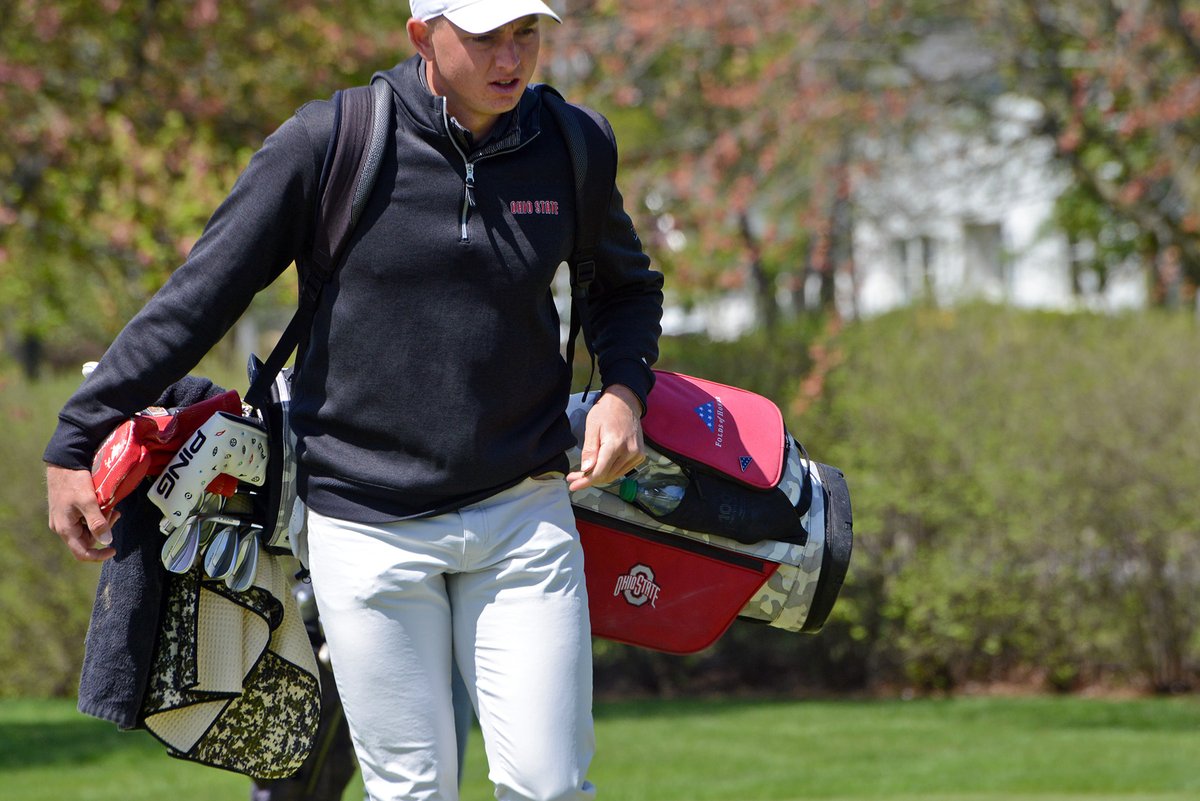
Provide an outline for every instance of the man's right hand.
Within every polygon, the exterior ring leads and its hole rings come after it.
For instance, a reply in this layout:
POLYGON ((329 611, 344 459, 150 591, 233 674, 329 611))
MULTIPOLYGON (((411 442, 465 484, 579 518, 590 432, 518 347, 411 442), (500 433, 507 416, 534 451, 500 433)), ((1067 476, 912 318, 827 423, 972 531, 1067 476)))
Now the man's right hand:
POLYGON ((106 520, 97 501, 90 471, 47 464, 47 481, 49 526, 65 543, 77 560, 85 562, 102 562, 114 556, 116 552, 111 546, 112 538, 111 527, 120 515, 115 510, 106 520))

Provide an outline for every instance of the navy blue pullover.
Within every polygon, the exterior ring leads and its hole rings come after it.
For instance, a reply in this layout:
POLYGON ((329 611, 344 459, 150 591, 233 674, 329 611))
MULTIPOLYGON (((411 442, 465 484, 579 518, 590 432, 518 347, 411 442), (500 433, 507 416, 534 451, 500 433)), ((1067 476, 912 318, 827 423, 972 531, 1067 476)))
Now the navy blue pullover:
MULTIPOLYGON (((484 141, 472 145, 422 82, 423 60, 415 57, 382 74, 396 93, 394 137, 342 267, 325 290, 296 378, 293 426, 300 440, 301 495, 320 513, 368 523, 448 509, 485 497, 540 471, 565 468, 564 451, 574 442, 564 412, 571 376, 559 349, 559 322, 551 291, 554 274, 572 251, 575 213, 573 176, 564 139, 537 92, 528 89, 516 110, 502 118, 484 141)), ((333 125, 332 103, 318 100, 303 107, 266 140, 209 223, 186 261, 118 336, 94 372, 66 404, 44 456, 49 463, 88 468, 98 443, 119 422, 153 402, 166 386, 185 375, 237 320, 255 295, 308 249, 321 166, 333 125)), ((613 186, 588 309, 602 385, 625 384, 644 400, 652 385, 662 301, 662 276, 650 268, 618 192, 613 186)))

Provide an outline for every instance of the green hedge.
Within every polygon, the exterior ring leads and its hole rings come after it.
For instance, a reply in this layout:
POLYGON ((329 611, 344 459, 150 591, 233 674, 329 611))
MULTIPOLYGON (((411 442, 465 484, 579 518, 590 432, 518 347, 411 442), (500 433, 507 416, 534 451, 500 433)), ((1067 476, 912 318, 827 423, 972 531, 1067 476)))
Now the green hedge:
POLYGON ((3 561, 3 577, 0 581, 0 697, 65 695, 75 691, 83 643, 99 569, 76 562, 56 535, 48 529, 42 451, 52 430, 58 409, 78 380, 78 376, 31 384, 17 377, 15 370, 0 371, 0 418, 5 428, 4 458, 0 459, 0 557, 3 561))
POLYGON ((852 489, 858 538, 846 599, 839 608, 855 635, 869 641, 874 677, 936 687, 1032 675, 1062 689, 1101 679, 1116 679, 1166 690, 1190 686, 1200 663, 1199 611, 1192 601, 1200 581, 1200 518, 1196 481, 1200 466, 1200 374, 1195 365, 1200 337, 1193 319, 1155 314, 1110 316, 1026 313, 986 306, 949 310, 908 310, 849 328, 837 341, 845 362, 830 378, 821 402, 805 419, 812 451, 846 470, 852 489))

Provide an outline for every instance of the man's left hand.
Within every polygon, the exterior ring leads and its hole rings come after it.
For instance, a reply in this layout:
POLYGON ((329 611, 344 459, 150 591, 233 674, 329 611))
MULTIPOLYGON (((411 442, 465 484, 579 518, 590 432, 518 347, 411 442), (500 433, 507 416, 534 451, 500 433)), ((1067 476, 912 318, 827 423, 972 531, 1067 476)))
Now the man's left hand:
POLYGON ((625 385, 612 385, 604 390, 587 415, 584 440, 582 444, 580 469, 566 476, 570 491, 576 491, 592 486, 601 486, 618 480, 645 460, 644 447, 640 419, 642 407, 637 395, 625 385))

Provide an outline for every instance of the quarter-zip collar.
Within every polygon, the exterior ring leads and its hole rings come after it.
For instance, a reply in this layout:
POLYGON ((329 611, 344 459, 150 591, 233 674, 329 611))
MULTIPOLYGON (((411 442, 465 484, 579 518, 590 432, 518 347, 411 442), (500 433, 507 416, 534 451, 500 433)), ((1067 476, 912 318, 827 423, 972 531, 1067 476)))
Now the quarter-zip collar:
POLYGON ((458 238, 461 243, 470 242, 469 227, 472 210, 475 206, 476 166, 483 159, 519 149, 540 134, 541 96, 527 87, 515 109, 499 118, 485 139, 478 143, 448 114, 446 98, 434 95, 425 82, 425 60, 418 54, 408 60, 385 72, 377 73, 393 88, 397 101, 397 123, 401 132, 412 125, 418 135, 436 145, 439 141, 450 146, 462 160, 464 175, 461 211, 458 223, 458 238))
POLYGON ((514 124, 516 113, 508 115, 510 130, 492 141, 492 136, 485 140, 485 147, 468 152, 470 133, 461 127, 449 114, 445 98, 439 98, 442 104, 443 125, 455 149, 463 160, 465 169, 463 203, 461 208, 459 241, 465 243, 470 241, 469 224, 472 209, 476 206, 475 193, 475 169, 478 162, 490 156, 517 150, 534 137, 524 139, 521 135, 520 125, 514 124))

